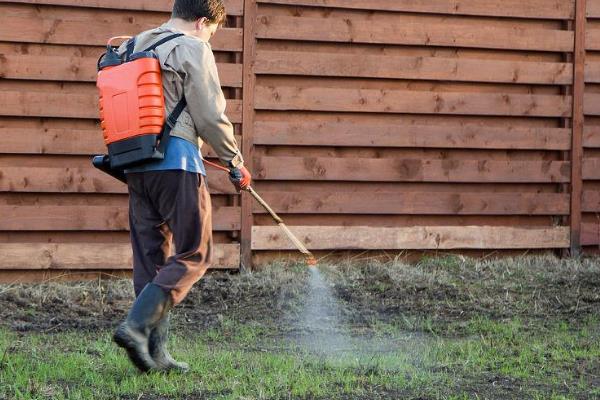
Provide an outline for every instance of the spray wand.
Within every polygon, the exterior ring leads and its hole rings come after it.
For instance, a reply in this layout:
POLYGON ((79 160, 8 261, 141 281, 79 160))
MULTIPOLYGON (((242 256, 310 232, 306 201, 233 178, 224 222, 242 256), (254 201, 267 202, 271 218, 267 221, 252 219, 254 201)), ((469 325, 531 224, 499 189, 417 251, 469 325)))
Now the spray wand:
MULTIPOLYGON (((306 263, 310 266, 314 266, 318 263, 313 255, 295 235, 288 228, 283 221, 267 203, 258 194, 250 185, 245 190, 250 193, 257 202, 270 214, 273 219, 297 248, 298 250, 306 256, 306 263)), ((215 168, 228 173, 231 172, 227 168, 212 162, 203 159, 203 162, 215 168)))

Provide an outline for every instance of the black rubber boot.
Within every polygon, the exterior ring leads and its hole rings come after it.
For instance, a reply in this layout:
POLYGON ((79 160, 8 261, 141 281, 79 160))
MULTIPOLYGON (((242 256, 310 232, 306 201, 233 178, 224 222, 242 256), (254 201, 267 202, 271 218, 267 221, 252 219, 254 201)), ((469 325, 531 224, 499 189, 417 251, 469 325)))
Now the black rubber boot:
POLYGON ((135 301, 125 321, 120 324, 113 336, 115 342, 126 350, 130 359, 137 368, 144 372, 154 369, 159 369, 149 352, 149 337, 152 330, 156 327, 158 323, 169 311, 172 306, 172 300, 170 294, 154 283, 149 283, 144 288, 135 301))
POLYGON ((189 366, 187 363, 175 361, 167 350, 167 346, 169 333, 169 316, 167 313, 159 322, 154 330, 151 332, 149 340, 149 350, 150 354, 157 366, 158 370, 169 371, 174 371, 184 373, 189 371, 189 366))

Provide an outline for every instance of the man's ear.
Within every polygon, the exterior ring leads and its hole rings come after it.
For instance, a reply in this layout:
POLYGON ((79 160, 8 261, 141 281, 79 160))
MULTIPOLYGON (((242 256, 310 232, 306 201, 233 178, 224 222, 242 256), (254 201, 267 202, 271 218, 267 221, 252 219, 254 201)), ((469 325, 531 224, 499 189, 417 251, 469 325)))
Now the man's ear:
POLYGON ((206 27, 208 19, 205 17, 201 17, 203 18, 198 19, 195 24, 195 28, 197 31, 201 31, 202 30, 206 27))

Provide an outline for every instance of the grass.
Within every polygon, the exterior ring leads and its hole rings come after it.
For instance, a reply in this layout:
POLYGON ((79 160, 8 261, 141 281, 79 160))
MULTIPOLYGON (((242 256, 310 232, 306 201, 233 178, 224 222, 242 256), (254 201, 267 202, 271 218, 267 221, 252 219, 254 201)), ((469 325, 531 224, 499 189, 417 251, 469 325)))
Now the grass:
MULTIPOLYGON (((590 388, 592 376, 586 375, 585 366, 597 366, 600 354, 600 343, 594 331, 597 323, 591 320, 575 332, 561 323, 539 331, 516 320, 500 323, 486 319, 475 319, 469 324, 470 336, 465 338, 448 338, 437 336, 413 338, 397 331, 399 347, 392 353, 367 357, 321 357, 295 349, 282 339, 264 338, 261 327, 250 328, 228 323, 224 329, 190 337, 177 335, 172 344, 175 355, 191 362, 192 370, 188 375, 138 374, 119 350, 112 344, 108 331, 98 335, 69 332, 51 335, 31 334, 20 336, 13 332, 3 331, 0 347, 4 355, 0 373, 0 396, 18 399, 99 399, 136 398, 143 394, 160 395, 169 398, 273 399, 278 398, 394 398, 398 396, 429 398, 471 398, 477 393, 494 397, 494 389, 484 388, 485 384, 507 384, 523 398, 573 398, 600 396, 600 390, 590 388)), ((387 340, 393 340, 393 328, 387 326, 383 334, 387 340)), ((495 395, 503 396, 501 388, 495 395)))
POLYGON ((175 356, 191 363, 192 371, 187 375, 137 373, 110 338, 110 310, 117 308, 122 314, 131 300, 127 281, 58 285, 53 290, 72 303, 63 314, 74 318, 80 313, 83 326, 69 325, 59 314, 47 312, 60 296, 52 293, 52 286, 22 286, 0 287, 0 303, 29 300, 18 313, 5 314, 0 332, 0 399, 379 399, 600 399, 600 338, 597 285, 599 272, 596 260, 560 260, 536 257, 484 262, 453 257, 441 259, 426 259, 414 266, 397 263, 337 266, 322 268, 341 305, 343 331, 349 338, 345 348, 317 353, 298 345, 297 337, 306 333, 294 326, 307 295, 305 270, 278 266, 253 274, 208 277, 175 314, 175 331, 170 345, 175 356), (85 301, 78 296, 85 290, 85 301))

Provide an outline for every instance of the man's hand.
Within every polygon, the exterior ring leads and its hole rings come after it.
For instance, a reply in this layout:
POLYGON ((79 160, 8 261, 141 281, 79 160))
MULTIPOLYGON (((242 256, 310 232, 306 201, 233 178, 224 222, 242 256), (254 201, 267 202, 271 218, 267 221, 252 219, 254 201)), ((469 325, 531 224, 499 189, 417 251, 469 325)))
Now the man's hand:
POLYGON ((239 168, 234 168, 230 169, 229 178, 232 183, 235 187, 238 192, 246 189, 250 186, 251 182, 251 175, 249 171, 243 166, 239 168))

